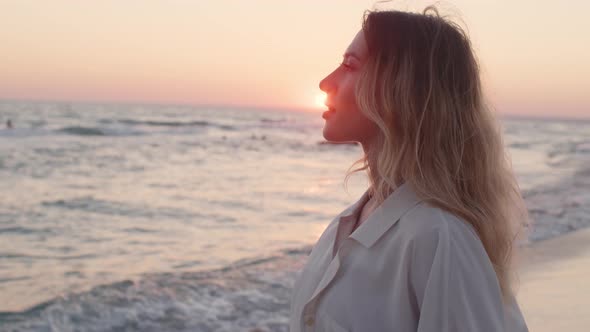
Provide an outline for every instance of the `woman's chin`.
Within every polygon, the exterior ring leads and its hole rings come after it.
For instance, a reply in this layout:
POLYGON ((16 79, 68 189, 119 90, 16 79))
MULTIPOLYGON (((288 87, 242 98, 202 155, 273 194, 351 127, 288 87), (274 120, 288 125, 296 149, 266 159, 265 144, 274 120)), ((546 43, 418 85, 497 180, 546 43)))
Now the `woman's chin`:
POLYGON ((346 136, 341 133, 332 131, 328 126, 324 126, 323 135, 324 139, 327 141, 331 143, 348 143, 352 141, 354 141, 349 137, 344 137, 346 136))
POLYGON ((334 142, 335 137, 334 133, 330 131, 327 125, 325 125, 323 131, 323 136, 326 141, 330 142, 334 142))

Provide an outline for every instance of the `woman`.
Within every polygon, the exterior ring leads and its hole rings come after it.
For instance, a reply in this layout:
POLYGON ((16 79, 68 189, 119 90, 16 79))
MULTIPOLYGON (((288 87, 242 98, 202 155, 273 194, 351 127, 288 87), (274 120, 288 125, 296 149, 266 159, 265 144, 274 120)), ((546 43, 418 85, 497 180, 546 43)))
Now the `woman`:
POLYGON ((519 190, 504 152, 501 137, 491 114, 484 104, 477 62, 466 34, 456 25, 439 16, 435 8, 429 7, 421 14, 392 11, 369 12, 365 17, 363 26, 346 51, 342 64, 320 82, 320 88, 327 93, 324 134, 326 140, 335 142, 356 141, 362 145, 364 153, 359 170, 367 170, 371 185, 359 201, 344 211, 331 222, 315 246, 294 288, 291 316, 291 331, 528 331, 510 286, 510 269, 513 244, 526 215, 519 190))

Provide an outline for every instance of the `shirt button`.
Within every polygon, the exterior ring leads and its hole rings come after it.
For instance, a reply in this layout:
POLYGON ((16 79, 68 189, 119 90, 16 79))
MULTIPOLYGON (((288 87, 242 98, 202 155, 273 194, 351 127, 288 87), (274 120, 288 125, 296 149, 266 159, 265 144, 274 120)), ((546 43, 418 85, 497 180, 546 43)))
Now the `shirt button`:
POLYGON ((314 323, 314 318, 312 316, 308 316, 305 321, 305 324, 308 326, 312 326, 314 323))

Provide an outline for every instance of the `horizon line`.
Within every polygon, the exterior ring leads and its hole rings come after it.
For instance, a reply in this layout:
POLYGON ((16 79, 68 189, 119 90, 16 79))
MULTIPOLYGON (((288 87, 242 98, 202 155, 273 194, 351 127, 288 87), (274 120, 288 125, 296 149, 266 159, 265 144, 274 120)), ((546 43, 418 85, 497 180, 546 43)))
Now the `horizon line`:
MULTIPOLYGON (((241 104, 201 103, 190 102, 156 101, 125 100, 110 100, 106 99, 100 100, 92 100, 88 99, 80 100, 69 100, 57 98, 12 98, 0 97, 0 103, 10 102, 21 103, 33 103, 38 104, 45 103, 68 104, 95 105, 117 105, 140 106, 169 107, 209 108, 218 109, 227 109, 234 108, 246 110, 271 111, 302 112, 321 112, 321 108, 313 107, 281 106, 246 104, 241 104)), ((568 115, 570 116, 539 114, 541 115, 525 114, 527 115, 496 111, 494 113, 501 119, 508 119, 512 120, 525 119, 568 121, 590 121, 590 115, 568 115)))

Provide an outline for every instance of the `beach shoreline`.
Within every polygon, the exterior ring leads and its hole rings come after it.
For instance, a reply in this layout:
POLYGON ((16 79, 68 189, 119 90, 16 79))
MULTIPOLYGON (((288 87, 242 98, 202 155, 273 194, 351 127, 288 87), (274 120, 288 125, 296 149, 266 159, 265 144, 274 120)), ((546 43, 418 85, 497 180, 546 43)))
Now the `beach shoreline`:
POLYGON ((590 326, 590 310, 588 306, 590 299, 590 237, 590 228, 584 228, 556 237, 533 243, 521 249, 519 260, 519 277, 517 291, 517 299, 521 308, 530 331, 538 332, 553 331, 587 331, 590 326))

